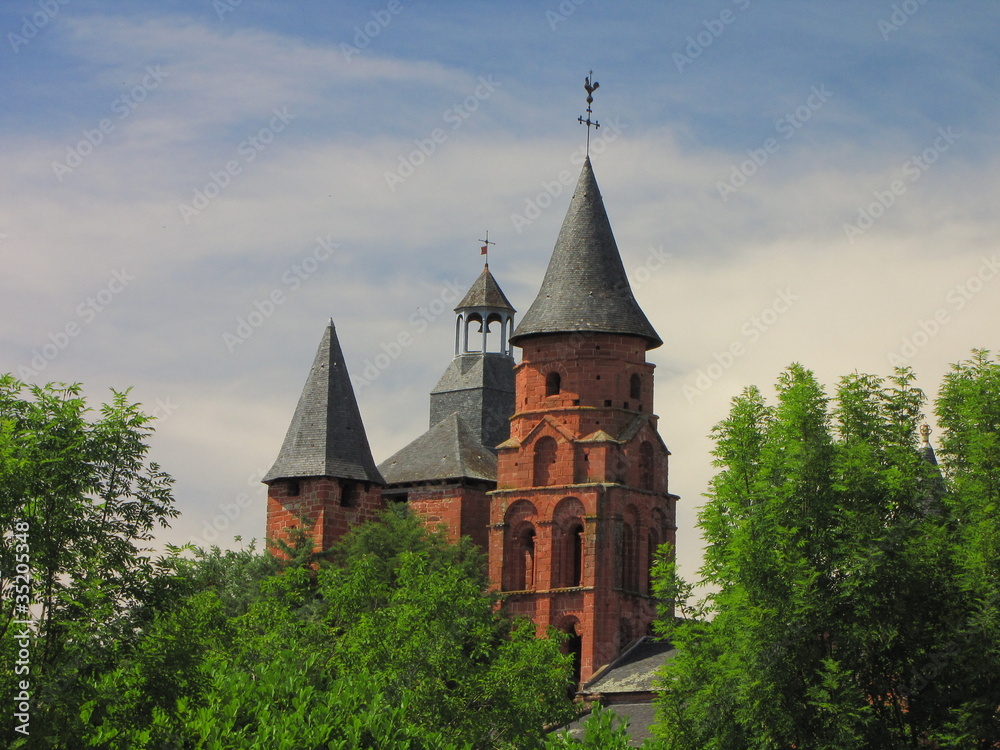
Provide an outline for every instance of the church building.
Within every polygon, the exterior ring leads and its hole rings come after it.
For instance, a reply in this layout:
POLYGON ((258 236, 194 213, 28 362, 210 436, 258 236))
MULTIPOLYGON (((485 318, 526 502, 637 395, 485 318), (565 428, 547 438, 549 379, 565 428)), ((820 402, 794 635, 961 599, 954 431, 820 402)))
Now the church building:
POLYGON ((262 481, 268 486, 267 539, 275 540, 297 525, 312 529, 318 549, 329 547, 353 525, 374 518, 387 503, 405 502, 432 527, 444 526, 452 540, 466 535, 488 552, 489 577, 509 612, 531 618, 542 636, 549 626, 568 633, 579 682, 585 682, 647 633, 656 615, 649 574, 656 548, 664 542, 675 543, 675 496, 668 491, 668 450, 656 427, 653 369, 645 353, 663 343, 633 296, 588 155, 536 299, 515 327, 515 311, 487 265, 456 308, 454 356, 430 394, 429 429, 395 454, 375 465, 333 322, 327 326, 277 460, 262 481))

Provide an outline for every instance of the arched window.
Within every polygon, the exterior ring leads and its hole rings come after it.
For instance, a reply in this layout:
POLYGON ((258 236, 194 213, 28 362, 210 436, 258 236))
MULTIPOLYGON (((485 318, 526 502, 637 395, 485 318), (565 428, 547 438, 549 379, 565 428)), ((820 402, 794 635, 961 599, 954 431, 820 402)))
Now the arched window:
POLYGON ((632 374, 630 380, 630 399, 635 399, 637 400, 641 398, 641 380, 639 374, 632 374))
POLYGON ((584 506, 577 497, 566 497, 559 501, 552 513, 552 534, 553 544, 552 551, 551 584, 553 588, 561 588, 574 587, 583 585, 584 571, 584 506))
POLYGON ((502 590, 507 591, 521 591, 533 587, 535 579, 535 527, 531 519, 536 517, 537 510, 530 501, 522 499, 514 502, 507 509, 504 520, 505 524, 503 548, 502 590))
POLYGON ((631 525, 624 524, 622 530, 622 539, 620 587, 624 590, 629 591, 635 591, 637 588, 637 581, 636 552, 635 539, 631 525))
POLYGON ((545 384, 546 396, 558 395, 561 391, 561 375, 557 372, 554 371, 547 374, 546 377, 545 384))
POLYGON ((552 478, 552 468, 556 461, 557 445, 555 439, 549 436, 545 436, 538 440, 534 449, 534 482, 533 486, 545 486, 549 485, 552 478))
POLYGON ((503 589, 507 591, 519 591, 535 589, 535 531, 532 523, 523 523, 512 535, 508 543, 504 574, 503 589))
POLYGON ((653 568, 655 564, 655 557, 659 545, 658 538, 656 531, 652 529, 648 532, 647 553, 648 566, 646 580, 646 593, 651 596, 654 596, 653 573, 653 568))
POLYGON ((582 662, 582 638, 581 629, 579 623, 575 622, 564 627, 563 632, 568 633, 568 637, 563 647, 564 651, 572 656, 573 687, 570 692, 572 697, 580 683, 582 662))
POLYGON ((639 485, 642 489, 649 490, 655 490, 654 452, 652 444, 645 440, 640 446, 639 455, 639 485))
POLYGON ((584 532, 582 524, 577 523, 568 529, 564 547, 567 578, 563 583, 564 586, 572 587, 583 585, 583 536, 584 532))
POLYGON ((535 588, 535 532, 533 528, 528 528, 521 536, 519 540, 519 552, 523 559, 522 572, 523 574, 520 581, 520 590, 530 590, 535 588))
POLYGON ((340 506, 345 507, 352 508, 357 506, 362 494, 362 488, 358 482, 343 480, 341 484, 340 506))

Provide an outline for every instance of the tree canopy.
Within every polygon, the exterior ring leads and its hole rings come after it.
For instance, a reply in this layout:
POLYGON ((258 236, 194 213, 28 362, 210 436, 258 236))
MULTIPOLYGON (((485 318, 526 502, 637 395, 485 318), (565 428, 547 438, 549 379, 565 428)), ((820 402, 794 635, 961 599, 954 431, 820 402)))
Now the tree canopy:
POLYGON ((714 428, 716 474, 699 518, 707 546, 699 585, 709 589, 699 600, 664 558, 657 574, 660 595, 675 602, 686 619, 665 627, 680 653, 666 668, 659 715, 665 747, 740 750, 755 748, 835 748, 839 750, 931 747, 990 748, 1000 740, 1000 546, 997 500, 1000 489, 1000 364, 978 351, 970 360, 956 365, 943 383, 935 408, 942 431, 938 466, 919 438, 924 398, 906 369, 886 379, 856 373, 841 379, 832 400, 807 369, 793 364, 777 381, 777 404, 769 404, 754 386, 733 400, 729 416, 714 428))
POLYGON ((430 531, 402 505, 389 508, 380 521, 353 529, 336 548, 317 555, 305 534, 277 557, 249 546, 241 550, 174 548, 155 560, 148 548, 154 529, 175 516, 170 477, 148 458, 151 419, 122 392, 92 414, 77 385, 28 386, 8 376, 0 379, 0 558, 3 592, 0 686, 7 706, 26 705, 31 719, 20 724, 5 712, 5 745, 18 748, 292 748, 401 748, 434 750, 544 747, 546 727, 575 715, 567 694, 571 666, 558 637, 538 639, 530 623, 507 618, 488 589, 483 554, 467 540, 451 545, 443 532, 430 531), (30 629, 28 674, 18 673, 19 641, 11 630, 30 614, 36 625, 30 629), (14 701, 26 679, 28 697, 14 701))
MULTIPOLYGON (((177 514, 171 493, 172 478, 147 458, 151 419, 123 392, 116 392, 93 420, 78 385, 29 386, 8 375, 0 377, 0 582, 4 594, 0 611, 0 682, 9 707, 22 682, 29 684, 33 707, 30 730, 37 736, 62 721, 59 709, 67 691, 75 688, 101 660, 133 639, 143 624, 136 606, 148 598, 151 582, 159 572, 146 547, 155 530, 177 514), (18 658, 21 647, 13 637, 16 622, 30 618, 38 623, 32 639, 23 642, 31 661, 18 658)), ((12 711, 5 711, 5 735, 24 740, 26 735, 12 730, 12 711)))

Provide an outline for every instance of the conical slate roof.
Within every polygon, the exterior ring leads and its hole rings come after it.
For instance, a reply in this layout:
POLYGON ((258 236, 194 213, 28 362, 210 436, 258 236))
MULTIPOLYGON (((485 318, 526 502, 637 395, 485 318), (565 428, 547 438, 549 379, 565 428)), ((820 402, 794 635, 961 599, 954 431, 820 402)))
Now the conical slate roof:
POLYGON ((499 286, 487 265, 459 304, 455 309, 456 312, 467 308, 488 308, 508 311, 512 313, 516 312, 499 286))
POLYGON ((497 457, 480 443, 477 431, 456 413, 452 413, 433 426, 425 433, 378 466, 388 484, 401 484, 428 481, 464 478, 497 481, 497 457))
POLYGON ((277 459, 262 481, 267 482, 285 478, 325 476, 384 484, 372 457, 353 388, 332 320, 324 334, 277 459))
POLYGON ((662 342, 633 296, 589 158, 585 163, 553 251, 540 291, 511 338, 511 342, 517 344, 526 337, 534 335, 573 332, 591 332, 614 333, 638 336, 647 339, 647 349, 658 347, 662 342))

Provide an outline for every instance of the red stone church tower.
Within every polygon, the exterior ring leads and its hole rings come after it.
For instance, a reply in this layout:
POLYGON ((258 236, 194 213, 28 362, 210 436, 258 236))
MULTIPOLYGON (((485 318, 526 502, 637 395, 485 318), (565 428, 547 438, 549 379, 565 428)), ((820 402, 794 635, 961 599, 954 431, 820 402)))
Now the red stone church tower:
POLYGON ((668 451, 657 431, 657 418, 653 413, 653 365, 646 361, 646 351, 663 344, 633 297, 590 162, 587 158, 537 297, 510 340, 524 352, 516 371, 516 401, 509 439, 499 446, 497 491, 492 492, 489 547, 490 578, 503 593, 508 610, 532 618, 541 634, 550 626, 570 634, 570 648, 577 657, 578 678, 584 682, 600 667, 613 661, 631 641, 646 634, 657 613, 648 578, 653 553, 662 542, 675 542, 675 496, 668 492, 668 451))

